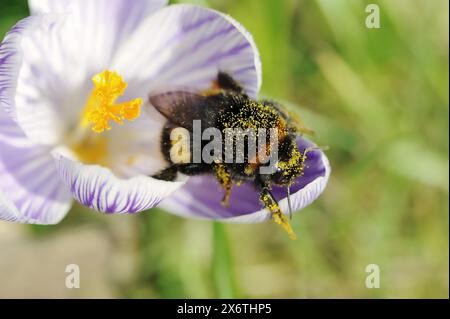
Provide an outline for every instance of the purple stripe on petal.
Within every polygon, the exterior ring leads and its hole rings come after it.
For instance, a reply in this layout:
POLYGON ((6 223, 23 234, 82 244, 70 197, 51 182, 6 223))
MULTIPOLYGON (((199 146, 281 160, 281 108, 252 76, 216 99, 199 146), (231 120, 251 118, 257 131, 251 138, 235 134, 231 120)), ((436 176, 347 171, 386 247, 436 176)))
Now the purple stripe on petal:
POLYGON ((188 74, 196 70, 197 70, 213 66, 218 66, 218 71, 220 68, 220 61, 231 56, 237 55, 241 51, 247 48, 251 47, 249 43, 245 42, 234 47, 224 52, 220 52, 216 53, 209 57, 204 61, 198 64, 188 67, 190 68, 180 70, 174 75, 171 77, 175 79, 182 74, 188 74))
MULTIPOLYGON (((114 199, 111 204, 108 204, 106 211, 106 213, 111 214, 117 211, 118 207, 118 201, 120 197, 120 194, 118 193, 117 192, 114 198, 114 199)), ((110 189, 109 191, 111 191, 110 189)))
POLYGON ((253 72, 255 71, 254 67, 250 66, 248 66, 237 70, 233 72, 235 76, 238 75, 249 72, 253 72))
POLYGON ((199 20, 191 24, 184 25, 179 32, 178 32, 170 38, 169 37, 168 41, 164 44, 160 46, 166 49, 171 49, 169 45, 175 44, 179 44, 179 41, 184 40, 183 38, 187 36, 190 33, 199 29, 205 25, 214 21, 218 20, 219 16, 215 15, 210 15, 205 18, 199 20))
MULTIPOLYGON (((208 36, 200 38, 200 40, 195 43, 190 47, 180 52, 174 56, 168 64, 162 65, 159 69, 155 70, 154 74, 167 74, 171 69, 176 69, 179 64, 183 65, 185 57, 196 54, 200 50, 208 50, 212 40, 218 39, 221 41, 227 40, 222 37, 232 33, 235 29, 235 27, 231 25, 228 25, 212 33, 208 36)), ((182 73, 187 73, 191 70, 184 70, 186 71, 180 71, 176 74, 171 76, 171 78, 176 78, 182 73)), ((190 69, 192 70, 198 67, 194 66, 190 69)), ((219 17, 215 16, 215 20, 219 17)), ((162 51, 161 54, 165 54, 162 51)), ((167 50, 167 48, 164 49, 167 50)))

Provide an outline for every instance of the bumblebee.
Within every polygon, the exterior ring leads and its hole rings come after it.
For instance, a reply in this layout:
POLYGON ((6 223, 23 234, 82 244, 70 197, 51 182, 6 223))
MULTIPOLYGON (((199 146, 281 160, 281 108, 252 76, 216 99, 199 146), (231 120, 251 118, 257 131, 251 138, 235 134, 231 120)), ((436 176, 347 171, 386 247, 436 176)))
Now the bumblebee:
POLYGON ((289 220, 283 213, 271 192, 272 185, 287 187, 289 210, 291 215, 290 194, 289 188, 295 179, 303 175, 308 150, 300 152, 296 144, 297 135, 311 132, 302 125, 301 121, 292 117, 275 102, 267 100, 256 100, 249 97, 241 86, 227 73, 219 72, 217 78, 213 83, 212 89, 205 92, 194 92, 187 89, 176 89, 150 95, 149 100, 151 105, 167 119, 161 138, 161 152, 169 165, 152 177, 173 182, 179 173, 189 176, 204 174, 213 174, 225 192, 222 204, 227 205, 234 185, 238 185, 243 182, 251 182, 259 194, 260 203, 272 213, 273 220, 287 231, 290 237, 295 239, 295 234, 290 225, 289 220), (221 152, 208 161, 203 158, 195 160, 195 155, 211 141, 201 139, 195 143, 195 122, 200 123, 201 131, 214 127, 221 133, 221 152), (173 139, 173 131, 179 127, 189 133, 188 146, 180 149, 183 161, 173 161, 173 146, 179 139, 173 139), (275 136, 253 136, 257 143, 256 151, 250 152, 251 135, 247 134, 250 130, 256 132, 273 130, 275 136), (232 142, 243 141, 244 147, 239 147, 238 143, 227 144, 227 131, 237 129, 242 133, 232 136, 232 142), (227 154, 231 155, 232 161, 226 159, 227 154), (269 161, 276 155, 275 161, 269 161))

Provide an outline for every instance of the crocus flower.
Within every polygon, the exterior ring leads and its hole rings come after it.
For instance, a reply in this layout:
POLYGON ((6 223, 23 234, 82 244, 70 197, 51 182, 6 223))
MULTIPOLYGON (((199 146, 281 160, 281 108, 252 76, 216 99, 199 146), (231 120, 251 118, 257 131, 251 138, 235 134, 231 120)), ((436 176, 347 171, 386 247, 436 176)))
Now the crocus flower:
MULTIPOLYGON (((230 17, 215 11, 190 5, 175 5, 166 7, 166 0, 29 0, 31 15, 17 23, 7 34, 0 47, 0 219, 25 223, 56 224, 64 217, 75 199, 87 207, 106 213, 136 213, 159 205, 169 211, 180 215, 233 221, 254 222, 270 218, 270 213, 262 208, 255 190, 250 185, 242 184, 232 194, 229 207, 221 207, 222 189, 211 176, 191 177, 187 181, 169 182, 148 177, 166 166, 160 150, 160 132, 166 120, 147 103, 149 93, 160 87, 187 86, 202 91, 209 89, 219 70, 225 70, 239 82, 250 96, 256 97, 261 85, 261 65, 256 47, 250 34, 238 23, 230 17)), ((327 159, 319 149, 309 153, 304 174, 292 187, 292 205, 295 210, 301 209, 317 198, 326 185, 330 171, 327 159)), ((275 188, 274 192, 285 212, 287 208, 284 190, 275 188)), ((302 150, 314 144, 299 136, 298 143, 302 150)))

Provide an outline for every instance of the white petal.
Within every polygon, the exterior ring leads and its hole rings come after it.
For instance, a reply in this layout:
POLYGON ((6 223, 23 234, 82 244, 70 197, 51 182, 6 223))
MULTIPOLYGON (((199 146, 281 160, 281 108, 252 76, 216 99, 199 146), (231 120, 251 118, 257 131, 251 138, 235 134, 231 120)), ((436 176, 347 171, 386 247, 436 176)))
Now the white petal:
POLYGON ((67 213, 71 205, 71 196, 58 174, 54 160, 48 148, 34 145, 30 141, 26 142, 26 138, 15 139, 9 140, 0 138, 0 191, 1 195, 6 201, 2 200, 4 206, 0 212, 0 219, 3 219, 25 223, 50 224, 58 223, 67 213))
POLYGON ((132 213, 142 211, 155 206, 164 198, 168 196, 184 183, 178 182, 167 182, 158 180, 148 177, 142 175, 127 179, 118 179, 109 169, 95 165, 86 165, 55 152, 54 155, 57 161, 57 165, 60 175, 70 190, 73 196, 82 204, 98 211, 109 213, 132 213))
POLYGON ((29 0, 30 8, 33 14, 52 13, 70 13, 72 21, 77 32, 71 40, 74 42, 78 55, 83 56, 83 60, 92 69, 96 70, 101 66, 109 63, 112 57, 123 41, 132 34, 142 21, 156 12, 167 4, 167 0, 81 0, 29 0))
MULTIPOLYGON (((134 0, 132 1, 126 0, 48 0, 28 0, 29 7, 32 14, 56 13, 73 12, 84 12, 91 11, 100 18, 105 18, 103 16, 105 9, 115 11, 117 15, 121 12, 125 16, 129 15, 136 16, 135 19, 144 18, 167 5, 168 0, 134 0)), ((110 13, 106 13, 111 17, 112 17, 110 13)))
POLYGON ((258 52, 255 44, 249 33, 238 23, 230 17, 215 11, 190 5, 173 5, 161 10, 143 22, 141 26, 121 48, 114 63, 114 69, 133 81, 129 82, 130 95, 147 96, 150 91, 170 86, 189 86, 195 89, 204 90, 211 87, 212 81, 216 79, 219 70, 227 72, 243 85, 249 95, 256 96, 261 84, 261 66, 258 52))
POLYGON ((92 86, 91 76, 111 67, 111 61, 120 44, 132 33, 141 21, 165 5, 167 1, 159 0, 148 1, 142 0, 129 1, 121 0, 102 0, 42 1, 30 1, 33 13, 51 12, 51 14, 35 15, 18 24, 22 27, 13 27, 13 32, 6 36, 0 56, 14 56, 14 63, 0 66, 0 68, 6 68, 6 75, 10 83, 6 100, 2 97, 2 103, 31 140, 43 145, 54 145, 60 143, 69 128, 77 123, 92 86))

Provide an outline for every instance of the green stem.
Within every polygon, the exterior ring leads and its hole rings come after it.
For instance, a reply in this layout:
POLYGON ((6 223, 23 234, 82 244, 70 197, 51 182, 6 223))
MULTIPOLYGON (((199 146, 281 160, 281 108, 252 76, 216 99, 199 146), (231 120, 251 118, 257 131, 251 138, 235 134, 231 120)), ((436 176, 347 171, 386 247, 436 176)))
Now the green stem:
POLYGON ((224 224, 219 222, 213 222, 213 248, 212 271, 213 280, 216 292, 216 296, 219 298, 236 298, 238 294, 237 291, 238 291, 233 269, 232 260, 229 242, 228 241, 224 224))

